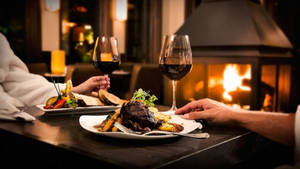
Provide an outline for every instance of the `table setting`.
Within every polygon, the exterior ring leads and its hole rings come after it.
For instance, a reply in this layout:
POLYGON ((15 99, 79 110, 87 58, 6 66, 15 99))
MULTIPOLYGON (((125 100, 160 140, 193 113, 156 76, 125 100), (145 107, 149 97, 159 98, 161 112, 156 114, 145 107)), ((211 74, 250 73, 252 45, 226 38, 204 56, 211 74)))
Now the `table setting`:
MULTIPOLYGON (((21 140, 29 139, 34 140, 33 144, 28 146, 36 146, 35 143, 41 144, 41 149, 44 149, 46 145, 51 145, 54 150, 60 150, 62 154, 70 153, 81 158, 92 160, 98 165, 106 165, 118 168, 163 168, 166 166, 185 166, 188 161, 193 161, 193 158, 205 156, 211 153, 220 154, 219 150, 213 147, 217 145, 224 145, 231 143, 235 148, 236 142, 243 142, 245 137, 254 138, 247 130, 240 129, 226 130, 221 127, 213 127, 205 125, 200 121, 191 120, 187 120, 178 115, 173 114, 176 110, 176 82, 188 74, 192 67, 192 61, 191 50, 189 44, 189 40, 187 36, 166 36, 163 41, 163 45, 158 66, 163 74, 173 81, 173 103, 171 107, 164 105, 155 105, 156 96, 151 94, 151 91, 145 91, 142 89, 138 89, 133 93, 131 98, 126 100, 118 97, 109 91, 100 89, 99 91, 86 95, 70 92, 72 85, 71 81, 67 82, 64 89, 60 90, 58 86, 54 84, 58 95, 47 98, 45 104, 33 106, 26 108, 26 112, 21 110, 18 114, 23 116, 23 120, 20 120, 19 116, 12 113, 11 119, 17 120, 15 124, 4 119, 0 124, 0 135, 4 135, 7 140, 12 136, 6 136, 6 132, 11 133, 21 140), (30 121, 30 123, 19 123, 25 120, 30 121)), ((97 41, 93 57, 95 67, 106 70, 106 76, 110 76, 113 71, 117 69, 120 62, 116 48, 111 46, 109 51, 101 52, 103 46, 116 45, 117 41, 113 38, 103 38, 99 37, 97 41), (100 43, 106 41, 110 42, 105 45, 100 43)), ((67 166, 72 166, 76 164, 67 162, 67 166)), ((231 150, 223 152, 230 154, 231 150)))

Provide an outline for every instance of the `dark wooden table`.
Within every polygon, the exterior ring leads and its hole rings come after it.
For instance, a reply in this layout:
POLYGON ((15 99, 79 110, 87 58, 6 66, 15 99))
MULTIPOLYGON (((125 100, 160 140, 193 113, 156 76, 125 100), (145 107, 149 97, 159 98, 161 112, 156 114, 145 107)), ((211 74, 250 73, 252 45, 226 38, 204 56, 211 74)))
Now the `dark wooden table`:
POLYGON ((7 165, 11 167, 17 166, 35 168, 87 168, 91 167, 100 168, 203 168, 247 168, 255 167, 260 163, 268 167, 276 165, 282 161, 282 156, 286 156, 286 152, 292 156, 291 152, 286 150, 288 149, 248 131, 240 128, 206 125, 203 130, 210 133, 210 139, 196 139, 181 137, 163 140, 153 141, 139 141, 116 139, 101 136, 90 133, 81 128, 78 121, 80 115, 62 116, 45 116, 37 107, 32 107, 25 110, 38 118, 33 123, 19 122, 0 121, 0 142, 1 166, 7 165))

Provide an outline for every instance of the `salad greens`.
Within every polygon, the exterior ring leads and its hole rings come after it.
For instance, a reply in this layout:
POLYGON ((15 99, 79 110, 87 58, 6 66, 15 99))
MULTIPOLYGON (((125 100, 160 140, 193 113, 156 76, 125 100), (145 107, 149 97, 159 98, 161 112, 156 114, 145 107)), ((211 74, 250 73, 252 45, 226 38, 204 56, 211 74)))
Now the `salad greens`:
POLYGON ((77 99, 70 99, 66 101, 66 103, 68 106, 69 107, 73 108, 74 110, 77 106, 78 108, 78 103, 77 99))
POLYGON ((154 102, 159 99, 154 95, 150 95, 149 92, 147 92, 140 88, 139 90, 138 88, 138 90, 134 92, 133 97, 132 96, 131 101, 140 101, 144 104, 149 107, 154 107, 154 102))

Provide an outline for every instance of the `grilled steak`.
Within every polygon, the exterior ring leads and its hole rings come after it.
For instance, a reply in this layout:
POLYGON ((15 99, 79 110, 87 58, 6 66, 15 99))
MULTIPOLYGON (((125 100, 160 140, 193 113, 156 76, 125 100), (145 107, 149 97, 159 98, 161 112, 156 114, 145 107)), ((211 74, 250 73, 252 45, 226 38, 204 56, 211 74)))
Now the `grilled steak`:
POLYGON ((157 129, 160 125, 161 127, 161 122, 157 121, 154 116, 153 112, 149 111, 148 107, 143 104, 143 103, 136 101, 132 101, 122 106, 120 114, 122 119, 122 124, 127 127, 135 131, 140 131, 145 132, 150 131, 154 129, 157 129))

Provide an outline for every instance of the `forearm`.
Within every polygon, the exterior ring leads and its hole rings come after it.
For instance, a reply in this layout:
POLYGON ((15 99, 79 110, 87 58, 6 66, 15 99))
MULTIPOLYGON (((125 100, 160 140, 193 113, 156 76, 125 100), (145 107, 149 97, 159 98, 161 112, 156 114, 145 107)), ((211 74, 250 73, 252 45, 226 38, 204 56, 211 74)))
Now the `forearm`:
POLYGON ((270 139, 284 144, 293 145, 294 143, 294 136, 295 114, 281 113, 262 112, 252 111, 238 111, 238 112, 232 114, 232 120, 237 123, 241 126, 259 134, 265 137, 270 139))
POLYGON ((82 91, 80 87, 76 86, 74 87, 72 87, 71 92, 76 93, 82 93, 82 91))

